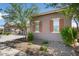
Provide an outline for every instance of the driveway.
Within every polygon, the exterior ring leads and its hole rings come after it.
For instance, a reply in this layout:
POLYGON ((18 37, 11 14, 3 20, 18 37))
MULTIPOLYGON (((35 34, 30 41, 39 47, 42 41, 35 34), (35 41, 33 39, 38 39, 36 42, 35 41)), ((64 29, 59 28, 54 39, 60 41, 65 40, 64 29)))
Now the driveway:
POLYGON ((16 49, 6 46, 6 44, 0 44, 0 56, 26 56, 27 54, 26 53, 16 49))
POLYGON ((0 42, 12 41, 16 40, 17 39, 25 38, 25 36, 23 35, 0 35, 0 42))
POLYGON ((16 49, 10 47, 3 43, 1 42, 12 41, 13 41, 17 39, 25 38, 25 36, 21 35, 0 35, 0 56, 26 56, 27 54, 26 53, 16 49))

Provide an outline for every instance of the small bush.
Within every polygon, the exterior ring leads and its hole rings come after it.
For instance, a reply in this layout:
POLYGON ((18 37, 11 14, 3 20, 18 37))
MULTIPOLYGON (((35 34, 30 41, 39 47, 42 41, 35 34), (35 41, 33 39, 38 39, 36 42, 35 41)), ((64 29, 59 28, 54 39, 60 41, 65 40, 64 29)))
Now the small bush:
POLYGON ((62 29, 61 33, 64 43, 70 46, 70 45, 74 43, 74 39, 75 40, 77 35, 77 31, 74 29, 70 27, 66 27, 62 29))
POLYGON ((0 33, 1 34, 2 34, 1 30, 0 33))
POLYGON ((43 41, 42 45, 43 44, 48 44, 48 41, 43 41))
POLYGON ((41 46, 40 48, 40 52, 41 51, 47 52, 48 50, 47 51, 47 46, 41 46))
POLYGON ((1 34, 6 35, 12 34, 9 32, 4 32, 1 34))
POLYGON ((8 32, 0 32, 0 34, 4 35, 8 35, 12 33, 8 32))
POLYGON ((41 47, 40 46, 40 51, 42 51, 47 52, 48 50, 48 46, 47 48, 48 42, 49 41, 43 41, 41 47))
POLYGON ((48 46, 48 40, 47 42, 46 40, 42 42, 42 45, 47 46, 48 46))
POLYGON ((33 33, 31 32, 29 32, 28 35, 28 41, 31 42, 33 41, 34 37, 33 33))

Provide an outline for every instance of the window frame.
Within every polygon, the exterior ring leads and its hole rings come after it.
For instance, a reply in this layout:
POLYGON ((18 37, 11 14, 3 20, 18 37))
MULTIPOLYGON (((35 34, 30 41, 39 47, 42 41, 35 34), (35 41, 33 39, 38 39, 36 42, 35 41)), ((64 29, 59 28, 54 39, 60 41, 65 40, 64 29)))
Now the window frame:
POLYGON ((53 32, 50 33, 60 33, 59 29, 60 27, 59 28, 60 24, 60 18, 52 18, 53 22, 52 26, 53 24, 53 32), (55 20, 58 19, 58 24, 59 22, 58 28, 58 32, 55 32, 54 29, 54 20, 55 20))
MULTIPOLYGON (((36 31, 36 23, 40 23, 40 21, 34 21, 35 23, 35 32, 33 33, 40 33, 40 30, 36 31)), ((38 26, 40 26, 39 24, 38 26)), ((40 29, 40 28, 39 27, 39 29, 40 29)))

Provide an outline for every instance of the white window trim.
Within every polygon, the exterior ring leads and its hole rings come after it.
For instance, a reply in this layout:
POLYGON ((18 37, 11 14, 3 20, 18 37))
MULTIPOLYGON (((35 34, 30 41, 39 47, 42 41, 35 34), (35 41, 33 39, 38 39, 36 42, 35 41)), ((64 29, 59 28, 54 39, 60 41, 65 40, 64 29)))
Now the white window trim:
MULTIPOLYGON (((53 32, 50 33, 60 33, 60 31, 57 32, 53 31, 53 32)), ((52 18, 51 20, 57 19, 61 19, 59 18, 52 18)))
POLYGON ((40 31, 36 31, 33 33, 40 33, 40 31))
MULTIPOLYGON (((41 21, 36 20, 38 21, 34 21, 35 23, 39 23, 41 21)), ((40 33, 40 31, 36 31, 33 33, 40 33)))

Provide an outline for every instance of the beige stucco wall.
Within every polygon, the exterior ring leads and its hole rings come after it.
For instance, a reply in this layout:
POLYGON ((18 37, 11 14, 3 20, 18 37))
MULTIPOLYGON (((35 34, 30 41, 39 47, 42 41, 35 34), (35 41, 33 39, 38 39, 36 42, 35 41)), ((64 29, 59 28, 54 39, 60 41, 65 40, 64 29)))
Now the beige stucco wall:
POLYGON ((38 33, 35 33, 34 31, 34 38, 38 40, 42 39, 47 40, 58 41, 62 41, 62 39, 60 33, 51 33, 50 30, 50 24, 49 23, 53 16, 53 18, 63 18, 64 20, 64 26, 70 26, 71 25, 71 21, 68 19, 64 17, 65 16, 59 13, 54 13, 52 14, 44 15, 36 17, 34 17, 34 20, 38 20, 42 22, 42 32, 38 33))

